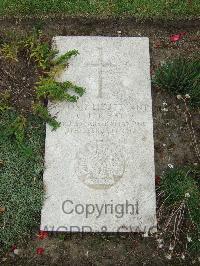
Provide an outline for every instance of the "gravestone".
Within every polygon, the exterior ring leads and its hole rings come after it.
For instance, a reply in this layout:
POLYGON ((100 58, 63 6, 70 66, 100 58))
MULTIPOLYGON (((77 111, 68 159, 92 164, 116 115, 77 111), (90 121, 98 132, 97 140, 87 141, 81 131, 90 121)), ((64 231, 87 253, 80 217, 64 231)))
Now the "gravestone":
POLYGON ((86 93, 75 103, 50 103, 48 107, 52 115, 56 115, 61 127, 54 131, 47 125, 46 129, 45 162, 44 180, 46 191, 46 197, 42 211, 41 224, 41 230, 73 232, 77 231, 84 232, 144 232, 156 230, 156 205, 154 181, 155 177, 154 168, 154 153, 153 130, 150 74, 149 49, 149 39, 142 37, 72 37, 55 37, 53 42, 60 55, 70 50, 77 49, 81 54, 70 60, 68 68, 58 77, 59 82, 68 80, 78 85, 86 88, 86 93))

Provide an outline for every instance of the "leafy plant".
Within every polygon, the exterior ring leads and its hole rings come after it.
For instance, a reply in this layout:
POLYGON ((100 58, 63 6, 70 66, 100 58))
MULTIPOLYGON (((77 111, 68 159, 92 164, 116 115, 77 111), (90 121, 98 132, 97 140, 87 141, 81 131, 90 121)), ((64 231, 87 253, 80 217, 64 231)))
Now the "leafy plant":
POLYGON ((10 99, 10 93, 7 89, 5 92, 1 93, 0 94, 0 114, 8 110, 11 110, 12 108, 10 105, 9 101, 10 99))
POLYGON ((49 44, 46 40, 43 40, 42 34, 39 30, 38 32, 35 32, 27 38, 24 39, 21 43, 20 47, 23 49, 25 49, 28 54, 29 58, 35 62, 37 66, 43 70, 46 70, 50 68, 51 64, 51 63, 53 59, 57 53, 58 52, 52 49, 51 48, 49 44))
MULTIPOLYGON (((25 52, 29 60, 31 60, 35 63, 41 74, 37 83, 35 87, 36 97, 36 101, 32 107, 34 113, 38 115, 48 123, 55 129, 61 124, 56 121, 56 119, 48 112, 48 108, 41 103, 48 99, 52 101, 64 101, 75 102, 85 93, 85 89, 79 86, 77 86, 69 81, 63 82, 59 82, 55 80, 56 76, 66 67, 68 66, 68 62, 70 58, 79 54, 77 50, 71 50, 60 56, 55 56, 59 53, 51 48, 49 43, 45 37, 40 31, 34 31, 32 35, 26 37, 19 41, 15 41, 16 45, 9 45, 5 44, 2 49, 3 49, 6 58, 13 58, 17 61, 18 52, 25 52)), ((0 112, 7 109, 5 102, 1 101, 0 104, 0 112)))
POLYGON ((71 50, 53 60, 49 63, 50 55, 47 61, 48 62, 47 66, 50 67, 43 77, 42 75, 36 85, 35 92, 36 90, 37 103, 33 106, 33 110, 42 118, 48 123, 55 129, 59 127, 61 123, 58 123, 54 117, 51 117, 47 107, 41 105, 41 102, 47 99, 51 101, 64 101, 75 102, 85 93, 85 89, 79 86, 75 85, 71 81, 61 82, 55 80, 55 76, 67 66, 69 60, 72 56, 76 56, 79 52, 76 50, 71 50), (76 94, 70 94, 74 92, 76 94))
POLYGON ((49 114, 47 107, 46 107, 40 103, 35 103, 33 106, 33 110, 35 114, 37 114, 40 118, 46 122, 51 126, 52 126, 53 130, 56 130, 59 126, 60 128, 60 123, 53 117, 49 114))
POLYGON ((69 60, 72 56, 76 56, 80 53, 76 50, 71 50, 62 55, 57 58, 53 61, 54 65, 63 65, 61 66, 66 67, 69 60))
POLYGON ((32 151, 30 147, 27 145, 26 140, 26 134, 27 120, 23 115, 19 115, 11 110, 7 110, 2 113, 0 118, 3 119, 9 116, 10 117, 9 122, 10 123, 2 125, 0 137, 6 141, 9 139, 9 140, 17 145, 20 152, 24 154, 25 156, 29 157, 32 155, 32 151))
POLYGON ((51 63, 52 63, 52 67, 50 72, 48 73, 49 77, 55 78, 64 68, 68 67, 68 63, 69 59, 73 56, 77 56, 79 54, 77 50, 71 50, 62 55, 56 58, 53 59, 51 63))
POLYGON ((9 43, 4 43, 0 49, 0 52, 3 57, 7 59, 12 60, 16 62, 18 62, 18 57, 19 47, 17 43, 13 42, 9 43))
POLYGON ((8 135, 12 136, 16 139, 17 143, 22 144, 24 140, 25 135, 26 119, 24 116, 20 115, 21 116, 16 117, 16 119, 12 122, 8 128, 7 133, 8 135))
POLYGON ((67 100, 65 101, 75 102, 78 100, 79 96, 82 96, 84 92, 84 89, 75 85, 68 81, 64 82, 58 82, 51 78, 41 78, 39 82, 37 83, 36 92, 38 99, 43 98, 47 98, 53 101, 62 101, 67 100), (70 91, 74 91, 77 95, 70 95, 68 92, 70 91))
POLYGON ((23 41, 23 47, 28 50, 29 58, 35 62, 38 68, 42 68, 43 72, 38 81, 35 88, 37 102, 33 106, 33 111, 48 123, 55 129, 59 127, 60 123, 56 121, 56 119, 48 112, 48 108, 42 104, 43 101, 48 99, 52 101, 64 101, 75 102, 84 94, 85 90, 81 87, 75 85, 68 81, 64 82, 59 82, 54 79, 64 68, 68 66, 68 62, 71 57, 79 55, 77 50, 71 50, 60 56, 56 56, 58 52, 50 48, 48 42, 43 40, 43 37, 40 31, 35 33, 31 36, 23 41), (76 94, 71 95, 70 91, 76 94))
POLYGON ((154 84, 159 87, 166 90, 175 95, 181 95, 183 96, 189 93, 191 106, 196 107, 200 107, 200 60, 195 59, 177 58, 172 61, 168 61, 163 65, 158 68, 155 74, 153 81, 154 84))
POLYGON ((59 52, 51 48, 48 42, 43 35, 41 31, 35 31, 34 33, 27 38, 20 42, 20 49, 25 49, 27 53, 28 51, 29 58, 35 62, 37 66, 43 70, 48 71, 50 70, 52 66, 54 66, 54 70, 61 70, 67 66, 68 66, 68 60, 73 56, 75 56, 79 54, 77 50, 71 50, 62 55, 58 57, 55 57, 58 53, 59 52))

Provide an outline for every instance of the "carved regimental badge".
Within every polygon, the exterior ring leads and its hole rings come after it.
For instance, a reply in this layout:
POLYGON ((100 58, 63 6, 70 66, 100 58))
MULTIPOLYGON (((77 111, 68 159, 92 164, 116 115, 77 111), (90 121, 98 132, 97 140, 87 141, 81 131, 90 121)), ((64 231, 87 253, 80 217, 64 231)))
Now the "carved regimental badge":
POLYGON ((123 154, 122 148, 116 143, 105 143, 101 141, 93 143, 88 143, 85 145, 77 152, 76 157, 75 172, 79 179, 86 185, 91 188, 96 189, 107 189, 111 187, 115 184, 122 178, 125 171, 125 160, 123 154))

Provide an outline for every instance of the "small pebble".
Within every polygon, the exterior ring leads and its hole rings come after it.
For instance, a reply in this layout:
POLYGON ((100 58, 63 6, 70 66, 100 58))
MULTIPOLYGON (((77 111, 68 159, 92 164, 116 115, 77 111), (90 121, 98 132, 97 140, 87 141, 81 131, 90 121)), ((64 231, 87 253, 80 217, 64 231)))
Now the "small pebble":
POLYGON ((171 260, 172 257, 171 254, 166 254, 165 257, 169 260, 171 260))
POLYGON ((185 260, 185 255, 183 253, 181 256, 182 261, 183 260, 185 260))
POLYGON ((19 255, 21 250, 19 249, 14 249, 13 253, 16 255, 19 255))

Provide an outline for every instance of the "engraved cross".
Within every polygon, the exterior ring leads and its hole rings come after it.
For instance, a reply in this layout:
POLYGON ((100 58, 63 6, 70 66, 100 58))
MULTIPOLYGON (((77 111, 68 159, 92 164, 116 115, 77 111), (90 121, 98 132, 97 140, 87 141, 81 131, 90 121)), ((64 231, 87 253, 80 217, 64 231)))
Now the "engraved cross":
POLYGON ((102 98, 102 94, 103 80, 103 69, 106 67, 116 67, 117 65, 109 63, 105 63, 103 60, 103 52, 102 47, 98 47, 99 53, 99 58, 98 63, 92 63, 87 65, 91 66, 98 67, 98 93, 97 97, 102 98))

